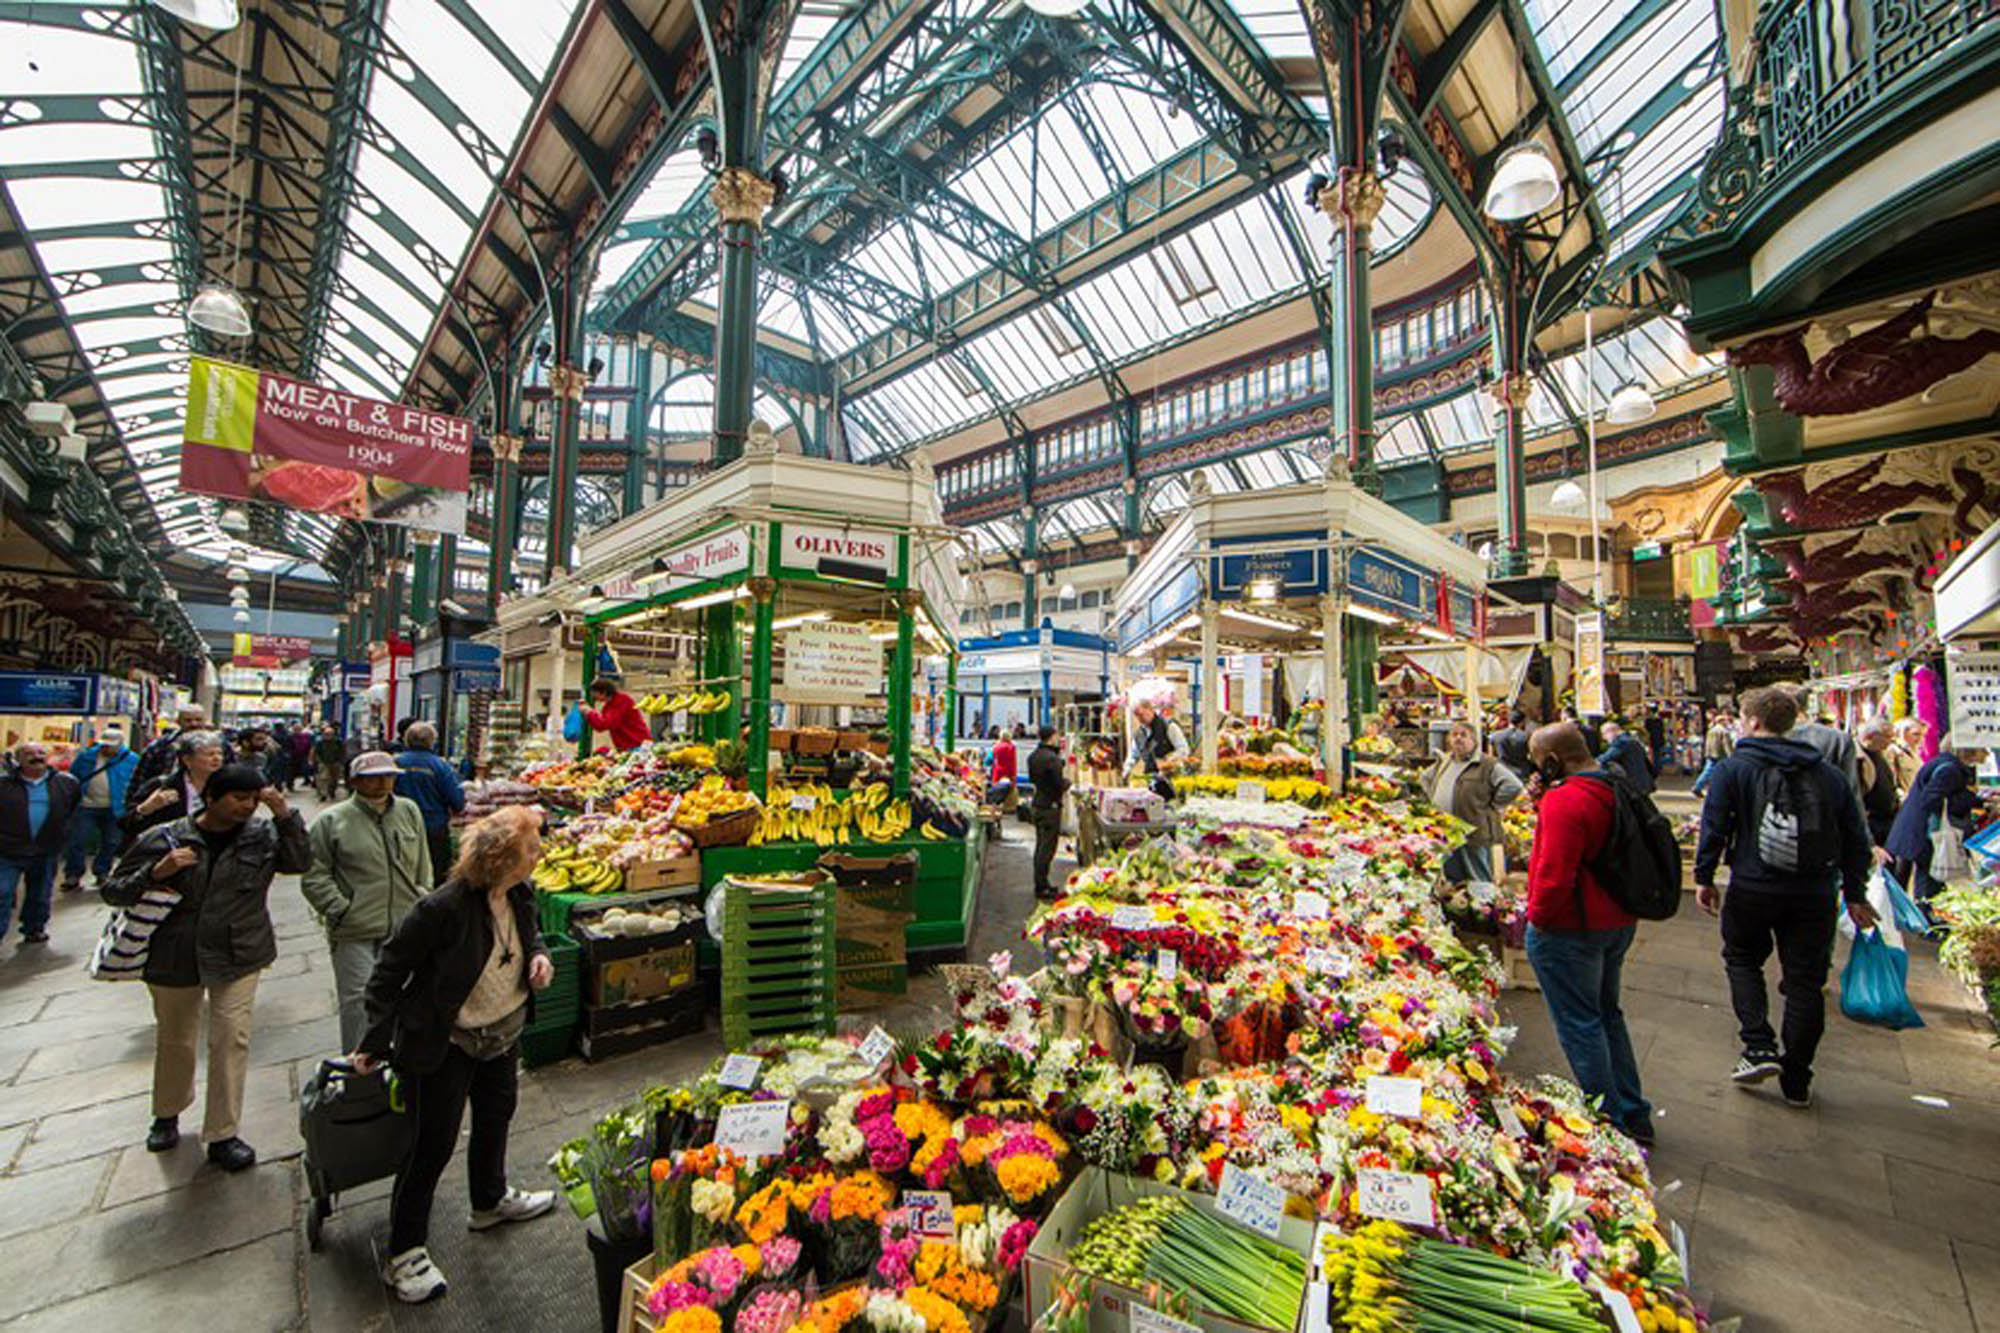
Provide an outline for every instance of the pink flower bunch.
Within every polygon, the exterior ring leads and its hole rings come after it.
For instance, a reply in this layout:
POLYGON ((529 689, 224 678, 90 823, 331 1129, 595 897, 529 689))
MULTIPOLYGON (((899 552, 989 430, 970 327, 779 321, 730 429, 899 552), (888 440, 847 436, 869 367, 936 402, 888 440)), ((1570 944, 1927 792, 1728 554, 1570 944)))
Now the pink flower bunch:
POLYGON ((764 1242, 760 1249, 762 1271, 765 1278, 778 1279, 786 1275, 798 1260, 801 1252, 801 1241, 789 1236, 779 1234, 764 1242))
POLYGON ((710 1294, 699 1286, 686 1282, 661 1282, 648 1293, 647 1303, 649 1311, 658 1319, 679 1310, 694 1305, 712 1305, 710 1294))
POLYGON ((805 1295, 797 1289, 766 1286, 760 1289, 735 1316, 734 1327, 738 1333, 781 1333, 797 1324, 805 1306, 805 1295))
POLYGON ((707 1303, 717 1305, 725 1304, 735 1296, 746 1275, 745 1263, 730 1249, 718 1246, 705 1251, 698 1257, 691 1268, 696 1285, 706 1287, 715 1298, 707 1303))
POLYGON ((906 1210, 898 1208, 885 1213, 880 1224, 880 1256, 874 1270, 877 1277, 886 1285, 899 1290, 913 1282, 913 1266, 921 1249, 921 1240, 909 1232, 906 1210))
POLYGON ((1032 1122, 1013 1120, 1002 1123, 1001 1128, 1001 1143, 989 1153, 989 1160, 995 1162, 1025 1152, 1053 1159, 1056 1153, 1048 1140, 1036 1132, 1032 1122))
POLYGON ((857 1125, 868 1145, 871 1167, 880 1174, 890 1175, 902 1170, 910 1161, 910 1147, 907 1139, 890 1113, 864 1120, 857 1116, 857 1125))
POLYGON ((958 1141, 953 1138, 945 1138, 922 1173, 926 1188, 936 1190, 943 1188, 951 1173, 959 1164, 960 1158, 958 1141))
POLYGON ((998 1258, 1003 1271, 1012 1272, 1018 1268, 1039 1229, 1035 1219, 1022 1219, 1011 1226, 1003 1233, 998 1248, 998 1258))

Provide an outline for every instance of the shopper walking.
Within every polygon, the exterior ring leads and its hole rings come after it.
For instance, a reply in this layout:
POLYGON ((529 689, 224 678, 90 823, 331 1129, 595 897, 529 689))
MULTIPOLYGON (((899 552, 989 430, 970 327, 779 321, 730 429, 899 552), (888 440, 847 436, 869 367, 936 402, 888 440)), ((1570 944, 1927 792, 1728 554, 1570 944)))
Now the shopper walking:
POLYGON ((456 1146, 467 1103, 472 1107, 467 1167, 473 1231, 541 1216, 554 1206, 551 1191, 526 1192, 507 1185, 506 1145, 517 1096, 518 1037, 532 1013, 531 992, 548 986, 554 970, 540 934, 534 894, 526 880, 540 856, 539 815, 524 808, 500 811, 468 829, 460 858, 442 887, 418 901, 385 945, 366 990, 367 1030, 351 1059, 363 1074, 388 1060, 401 1075, 417 1126, 415 1143, 395 1181, 385 1281, 400 1301, 415 1303, 442 1294, 448 1284, 427 1253, 427 1235, 435 1188, 456 1146))
MULTIPOLYGON (((209 722, 205 709, 186 707, 177 712, 175 728, 156 739, 145 748, 130 785, 135 789, 174 770, 179 752, 177 747, 183 737, 193 734, 215 734, 219 743, 222 739, 209 722)), ((225 761, 234 757, 225 746, 225 761)))
POLYGON ((321 811, 310 827, 311 863, 301 880, 301 891, 327 931, 335 983, 343 1051, 357 1049, 365 1032, 364 992, 382 946, 416 901, 434 888, 433 864, 422 813, 412 801, 394 794, 401 772, 394 757, 380 750, 357 755, 351 770, 352 796, 321 811))
POLYGON ((1587 1096, 1598 1098, 1606 1116, 1643 1146, 1654 1143, 1652 1109, 1645 1097, 1621 1002, 1622 964, 1636 936, 1636 920, 1607 891, 1593 868, 1611 838, 1616 795, 1611 784, 1617 780, 1594 759, 1579 726, 1564 721, 1534 731, 1529 745, 1544 785, 1528 869, 1526 950, 1572 1073, 1587 1096))
POLYGON ((1895 860, 1895 873, 1918 902, 1927 901, 1945 886, 1932 873, 1933 836, 1947 820, 1963 834, 1970 832, 1970 817, 1977 804, 1975 770, 1987 760, 1986 749, 1953 746, 1947 736, 1938 754, 1919 769, 1892 825, 1885 848, 1895 860))
POLYGON ((1692 787, 1693 794, 1698 797, 1702 796, 1716 766, 1733 752, 1736 736, 1736 724, 1734 716, 1728 708, 1721 708, 1714 713, 1704 739, 1704 764, 1692 787))
POLYGON ((1617 770, 1639 794, 1651 797, 1656 785, 1654 770, 1644 747, 1619 722, 1606 722, 1602 729, 1604 748, 1598 759, 1604 768, 1617 770))
POLYGON ((227 765, 207 778, 200 812, 150 829, 124 852, 102 894, 108 904, 131 907, 148 890, 165 884, 177 898, 150 938, 143 976, 151 995, 156 1024, 151 1126, 145 1143, 150 1152, 168 1151, 179 1143, 178 1115, 193 1104, 197 1046, 206 998, 207 1092, 202 1136, 210 1162, 233 1172, 253 1166, 257 1154, 238 1136, 256 990, 261 972, 278 956, 267 896, 274 876, 304 872, 308 863, 308 833, 301 817, 253 765, 227 765), (270 812, 270 820, 252 820, 260 803, 270 812))
POLYGON ((1900 802, 1892 758, 1889 752, 1893 737, 1893 728, 1886 718, 1876 717, 1863 723, 1856 734, 1863 814, 1877 862, 1886 864, 1892 859, 1886 848, 1900 802))
POLYGON ((1721 918, 1722 953, 1743 1049, 1730 1077, 1746 1087, 1777 1076, 1785 1102, 1800 1109, 1811 1105, 1812 1061, 1824 1030, 1824 990, 1841 899, 1858 929, 1868 929, 1877 919, 1864 900, 1870 861, 1867 831, 1848 783, 1813 745, 1792 736, 1798 705, 1792 693, 1776 687, 1751 690, 1741 701, 1742 726, 1734 754, 1717 769, 1704 800, 1694 874, 1702 909, 1721 918), (1769 1021, 1764 965, 1776 948, 1784 1000, 1781 1047, 1769 1021), (1715 872, 1726 859, 1730 869, 1727 894, 1718 894, 1715 872))
POLYGON ((1134 741, 1123 771, 1128 778, 1136 772, 1145 774, 1150 780, 1147 785, 1165 800, 1172 800, 1174 793, 1171 783, 1165 775, 1175 765, 1186 760, 1190 754, 1187 739, 1179 725, 1160 713, 1152 702, 1140 702, 1133 706, 1134 741))
POLYGON ((120 822, 124 813, 131 780, 139 765, 139 756, 125 745, 123 728, 114 724, 106 727, 95 745, 79 752, 71 762, 68 775, 78 783, 82 795, 70 827, 62 891, 80 891, 92 840, 96 842, 95 857, 89 861, 98 888, 105 882, 123 840, 120 822))
POLYGON ((1922 757, 1923 747, 1929 730, 1928 724, 1918 717, 1909 716, 1895 722, 1895 741, 1890 750, 1899 790, 1906 801, 1915 786, 1917 775, 1925 762, 1922 757))
POLYGON ((1477 737, 1470 723, 1454 722, 1447 732, 1447 751, 1424 774, 1423 787, 1437 809, 1453 815, 1471 826, 1464 845, 1446 855, 1442 873, 1449 883, 1493 882, 1492 847, 1502 840, 1502 812, 1524 793, 1523 783, 1512 771, 1491 757, 1479 754, 1477 737))
POLYGON ((647 743, 651 738, 650 728, 631 695, 622 689, 620 678, 613 676, 599 676, 592 682, 589 692, 596 707, 583 713, 586 725, 593 730, 608 733, 614 750, 627 752, 647 743))
POLYGON ((1506 769, 1524 782, 1534 773, 1534 766, 1529 750, 1530 733, 1526 725, 1527 718, 1524 710, 1516 708, 1509 715, 1507 726, 1491 735, 1491 745, 1494 756, 1506 769))
POLYGON ((1051 882, 1051 868, 1061 833, 1063 799, 1071 784, 1065 775, 1055 727, 1044 725, 1039 729, 1037 746, 1028 758, 1028 778, 1033 790, 1032 816, 1036 837, 1033 867, 1035 896, 1039 899, 1056 897, 1061 892, 1051 882))
POLYGON ((392 758, 400 771, 396 784, 396 794, 413 802, 421 812, 436 882, 441 882, 451 862, 450 839, 450 818, 465 808, 465 796, 459 776, 449 763, 436 754, 437 732, 433 723, 419 721, 411 723, 404 733, 406 748, 392 758))
POLYGON ((0 776, 0 939, 12 922, 17 886, 22 889, 21 936, 23 945, 47 942, 46 928, 51 915, 56 858, 66 849, 70 823, 80 802, 81 790, 71 775, 51 770, 46 744, 26 740, 15 747, 10 764, 0 776))
POLYGON ((321 801, 330 803, 336 797, 347 766, 346 743, 333 723, 325 723, 313 744, 314 786, 321 801))
POLYGON ((220 733, 191 731, 182 733, 175 741, 175 768, 131 789, 121 822, 127 847, 135 837, 156 826, 201 812, 207 780, 224 765, 227 748, 220 733))

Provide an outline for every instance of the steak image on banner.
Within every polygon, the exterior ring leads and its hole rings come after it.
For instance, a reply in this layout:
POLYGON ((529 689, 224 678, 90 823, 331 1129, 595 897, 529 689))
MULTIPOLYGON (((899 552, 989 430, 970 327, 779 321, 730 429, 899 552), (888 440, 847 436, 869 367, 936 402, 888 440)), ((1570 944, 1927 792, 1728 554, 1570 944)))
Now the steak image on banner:
POLYGON ((459 534, 464 533, 474 426, 465 419, 364 397, 217 360, 195 356, 192 361, 180 479, 186 489, 229 498, 262 500, 335 516, 459 534))

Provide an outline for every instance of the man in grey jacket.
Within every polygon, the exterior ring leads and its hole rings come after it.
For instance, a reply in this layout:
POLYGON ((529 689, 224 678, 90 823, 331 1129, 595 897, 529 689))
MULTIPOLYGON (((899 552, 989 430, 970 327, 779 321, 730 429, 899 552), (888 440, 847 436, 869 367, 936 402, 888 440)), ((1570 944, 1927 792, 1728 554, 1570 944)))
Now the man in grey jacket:
POLYGON ((353 795, 323 810, 310 828, 311 863, 301 880, 302 893, 327 930, 334 972, 343 1051, 355 1050, 365 1030, 365 989, 382 946, 417 900, 431 890, 433 870, 422 813, 413 801, 393 794, 400 770, 391 754, 374 750, 357 756, 347 771, 353 795))

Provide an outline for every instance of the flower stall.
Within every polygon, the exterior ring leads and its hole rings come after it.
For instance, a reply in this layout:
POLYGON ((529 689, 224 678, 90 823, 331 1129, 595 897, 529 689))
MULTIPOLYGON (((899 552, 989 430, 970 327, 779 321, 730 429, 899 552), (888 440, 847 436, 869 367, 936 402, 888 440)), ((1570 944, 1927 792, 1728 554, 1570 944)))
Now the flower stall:
POLYGON ((1024 977, 1003 954, 954 978, 954 1017, 938 1030, 775 1041, 720 1058, 693 1082, 650 1090, 615 1121, 617 1170, 603 1171, 603 1127, 559 1151, 553 1165, 574 1200, 650 1251, 625 1276, 622 1329, 976 1330, 993 1327, 1016 1300, 1025 1324, 1070 1333, 1118 1329, 1138 1307, 1205 1330, 1453 1328, 1450 1310, 1518 1297, 1520 1328, 1623 1327, 1695 1333, 1707 1325, 1656 1210, 1645 1155, 1560 1079, 1510 1076, 1496 964, 1453 936, 1433 891, 1453 829, 1434 815, 1331 800, 1320 809, 1192 795, 1178 829, 1081 872, 1029 922, 1046 964, 1024 977))

